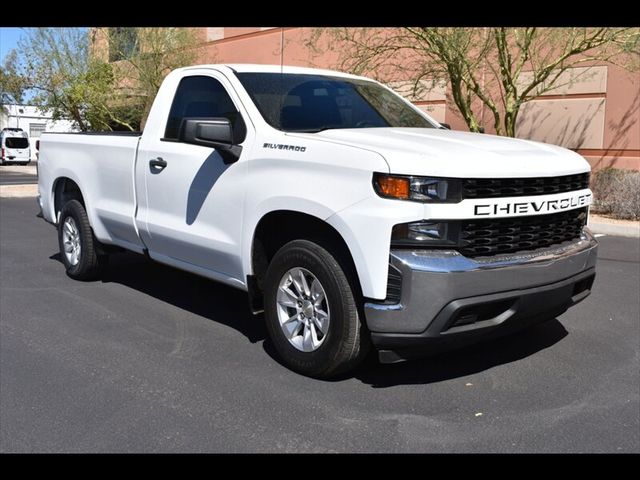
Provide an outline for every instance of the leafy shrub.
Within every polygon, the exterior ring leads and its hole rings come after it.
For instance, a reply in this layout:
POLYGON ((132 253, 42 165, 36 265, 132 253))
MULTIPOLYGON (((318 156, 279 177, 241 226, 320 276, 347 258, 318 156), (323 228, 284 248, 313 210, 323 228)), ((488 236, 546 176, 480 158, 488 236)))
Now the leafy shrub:
POLYGON ((636 220, 640 219, 640 171, 623 170, 612 168, 606 168, 591 174, 591 186, 594 196, 594 203, 591 210, 594 213, 609 215, 621 219, 627 219, 636 220))

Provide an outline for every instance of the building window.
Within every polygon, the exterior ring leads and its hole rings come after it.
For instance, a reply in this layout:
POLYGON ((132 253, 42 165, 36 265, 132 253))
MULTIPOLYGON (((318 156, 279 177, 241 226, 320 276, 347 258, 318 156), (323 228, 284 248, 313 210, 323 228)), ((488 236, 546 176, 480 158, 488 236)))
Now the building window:
POLYGON ((109 61, 113 62, 129 58, 139 52, 138 33, 136 28, 126 27, 113 27, 109 29, 109 61))
POLYGON ((224 38, 224 27, 207 27, 206 30, 207 37, 207 41, 212 41, 219 40, 224 38))
POLYGON ((31 138, 40 138, 41 134, 45 131, 46 127, 46 123, 31 123, 29 126, 29 134, 31 138))

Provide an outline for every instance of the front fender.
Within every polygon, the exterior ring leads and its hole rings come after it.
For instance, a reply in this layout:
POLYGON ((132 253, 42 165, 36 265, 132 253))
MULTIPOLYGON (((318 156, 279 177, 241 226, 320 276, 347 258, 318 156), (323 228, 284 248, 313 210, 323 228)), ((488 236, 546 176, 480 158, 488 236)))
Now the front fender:
POLYGON ((395 224, 407 222, 423 218, 424 210, 423 204, 383 199, 379 197, 370 197, 332 215, 325 220, 340 233, 350 249, 358 274, 364 296, 373 299, 382 300, 386 298, 387 281, 391 234, 392 229, 395 224))

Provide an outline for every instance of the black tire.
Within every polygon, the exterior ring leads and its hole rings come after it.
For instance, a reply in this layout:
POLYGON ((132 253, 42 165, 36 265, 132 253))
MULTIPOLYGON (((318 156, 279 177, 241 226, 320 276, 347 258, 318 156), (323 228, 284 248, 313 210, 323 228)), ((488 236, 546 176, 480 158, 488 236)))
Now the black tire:
POLYGON ((63 206, 60 214, 58 226, 58 236, 61 259, 65 267, 67 275, 72 278, 78 280, 92 280, 96 278, 100 275, 105 260, 98 255, 97 248, 98 243, 94 236, 84 206, 77 200, 71 200, 63 206), (71 264, 69 260, 65 254, 63 236, 63 232, 65 221, 68 217, 72 217, 79 232, 80 248, 80 253, 78 261, 75 265, 71 264))
POLYGON ((266 271, 264 298, 266 326, 271 343, 285 365, 295 371, 308 376, 319 378, 326 378, 352 370, 365 358, 370 346, 370 337, 359 312, 359 307, 353 287, 337 260, 329 251, 315 243, 305 240, 295 240, 285 244, 275 255, 266 271), (287 271, 297 267, 304 268, 314 275, 323 286, 330 311, 329 327, 324 341, 315 351, 306 352, 296 349, 288 340, 281 328, 277 311, 277 294, 280 281, 287 271))

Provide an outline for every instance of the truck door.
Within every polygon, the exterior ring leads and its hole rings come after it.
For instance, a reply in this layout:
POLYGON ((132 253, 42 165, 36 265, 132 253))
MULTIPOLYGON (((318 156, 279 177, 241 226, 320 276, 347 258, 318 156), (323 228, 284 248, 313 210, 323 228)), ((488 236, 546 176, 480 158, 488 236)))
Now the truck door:
POLYGON ((155 105, 150 114, 150 122, 157 122, 146 126, 154 133, 142 136, 136 163, 136 183, 139 194, 136 218, 140 235, 153 259, 200 273, 217 279, 235 283, 234 278, 242 282, 241 243, 245 175, 247 168, 242 156, 235 163, 225 163, 225 159, 214 148, 180 142, 178 137, 181 123, 184 118, 230 118, 236 143, 242 145, 248 144, 253 136, 253 128, 249 130, 238 107, 240 103, 227 79, 221 73, 203 69, 202 74, 182 77, 178 84, 172 101, 155 100, 159 103, 158 110, 155 105), (162 103, 172 105, 163 112, 162 103))

